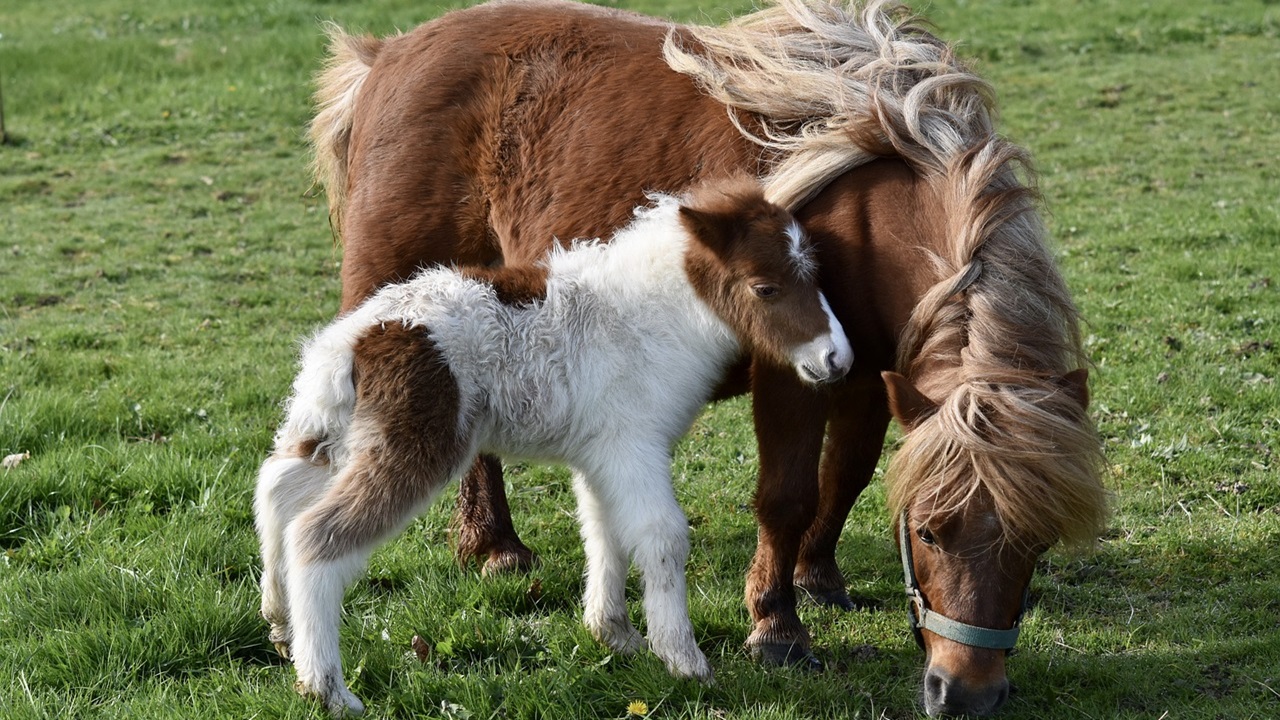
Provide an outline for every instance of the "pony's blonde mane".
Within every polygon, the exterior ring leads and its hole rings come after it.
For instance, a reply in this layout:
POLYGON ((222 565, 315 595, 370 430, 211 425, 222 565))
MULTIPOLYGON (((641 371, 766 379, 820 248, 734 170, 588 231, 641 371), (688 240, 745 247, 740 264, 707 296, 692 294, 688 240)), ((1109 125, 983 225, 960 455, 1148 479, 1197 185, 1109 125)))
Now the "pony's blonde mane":
POLYGON ((838 176, 881 155, 900 156, 938 189, 946 219, 945 238, 929 250, 940 278, 919 302, 899 340, 898 369, 912 378, 928 373, 931 387, 942 394, 939 410, 910 433, 890 464, 889 506, 895 514, 922 496, 932 498, 935 513, 949 513, 981 491, 989 496, 1009 538, 1034 545, 1060 539, 1075 546, 1090 543, 1105 524, 1107 495, 1099 479, 1100 445, 1090 419, 1061 381, 1064 374, 1087 363, 1080 340, 1078 312, 1054 263, 1036 209, 1034 175, 1024 151, 996 134, 994 100, 990 86, 956 59, 951 47, 930 33, 900 5, 874 0, 864 5, 838 0, 776 0, 776 4, 722 27, 690 27, 691 44, 672 32, 663 48, 667 62, 727 106, 737 126, 779 158, 765 182, 769 199, 794 211, 838 176), (752 133, 739 118, 740 110, 758 119, 764 131, 752 133))

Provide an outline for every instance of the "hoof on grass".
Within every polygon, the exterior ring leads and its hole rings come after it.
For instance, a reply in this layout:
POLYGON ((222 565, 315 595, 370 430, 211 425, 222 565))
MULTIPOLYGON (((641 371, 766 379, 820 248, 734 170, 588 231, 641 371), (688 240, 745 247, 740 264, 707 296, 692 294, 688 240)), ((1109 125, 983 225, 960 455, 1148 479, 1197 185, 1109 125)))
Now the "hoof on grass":
POLYGON ((516 549, 491 552, 481 569, 482 577, 528 572, 536 563, 536 557, 533 552, 522 546, 516 549))
POLYGON ((753 659, 762 665, 794 667, 813 672, 821 672, 825 669, 823 664, 809 649, 795 644, 781 643, 761 643, 749 646, 753 659))

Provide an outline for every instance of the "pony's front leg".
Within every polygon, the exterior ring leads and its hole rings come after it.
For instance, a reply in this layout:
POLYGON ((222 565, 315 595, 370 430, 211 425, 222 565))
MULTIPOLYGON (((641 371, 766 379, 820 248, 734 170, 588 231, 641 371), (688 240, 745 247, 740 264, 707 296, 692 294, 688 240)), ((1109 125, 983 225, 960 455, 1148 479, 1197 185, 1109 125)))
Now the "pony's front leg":
POLYGON ((754 421, 759 448, 760 464, 755 507, 759 530, 757 551, 747 578, 745 599, 755 625, 745 644, 755 658, 769 664, 798 664, 811 667, 821 667, 812 654, 809 635, 797 614, 793 580, 801 539, 815 518, 818 492, 817 474, 829 401, 824 391, 817 391, 802 383, 790 368, 778 368, 757 360, 752 367, 754 421))
POLYGON ((852 506, 871 479, 883 447, 883 441, 890 417, 882 379, 878 376, 851 375, 835 394, 829 414, 826 440, 820 468, 817 516, 803 538, 794 575, 795 586, 804 589, 817 603, 849 610, 869 601, 862 599, 856 602, 848 596, 843 577, 836 562, 836 547, 843 527, 852 506))
POLYGON ((255 518, 263 560, 261 613, 270 625, 269 639, 283 657, 290 657, 291 630, 285 581, 287 564, 284 557, 285 529, 296 516, 314 503, 324 490, 329 478, 329 465, 312 462, 307 458, 278 451, 266 460, 260 470, 254 498, 255 518))
POLYGON ((633 559, 642 574, 649 647, 664 661, 670 674, 708 681, 712 676, 712 670, 696 642, 688 610, 685 568, 689 551, 689 535, 687 519, 675 499, 669 472, 669 455, 662 452, 628 457, 623 453, 617 453, 610 468, 600 474, 602 486, 594 489, 614 535, 633 559))
POLYGON ((587 559, 583 622, 597 640, 619 653, 630 654, 645 647, 645 640, 630 621, 626 607, 625 586, 629 563, 626 551, 617 541, 605 506, 582 474, 574 472, 573 485, 577 499, 581 534, 587 559))

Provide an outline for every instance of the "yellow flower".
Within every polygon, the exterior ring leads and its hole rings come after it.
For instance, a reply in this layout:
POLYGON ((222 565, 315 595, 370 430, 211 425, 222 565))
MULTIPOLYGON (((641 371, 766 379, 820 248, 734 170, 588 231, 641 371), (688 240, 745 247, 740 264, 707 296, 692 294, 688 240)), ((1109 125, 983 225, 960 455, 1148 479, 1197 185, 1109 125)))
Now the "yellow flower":
POLYGON ((643 717, 647 715, 650 710, 645 702, 638 700, 633 700, 628 704, 627 709, 628 715, 633 716, 643 717))

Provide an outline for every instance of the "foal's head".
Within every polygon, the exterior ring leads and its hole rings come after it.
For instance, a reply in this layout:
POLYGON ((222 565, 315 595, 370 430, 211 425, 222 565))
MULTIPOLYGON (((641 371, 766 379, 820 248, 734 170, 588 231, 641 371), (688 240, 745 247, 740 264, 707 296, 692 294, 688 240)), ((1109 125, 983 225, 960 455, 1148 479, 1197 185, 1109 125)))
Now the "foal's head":
POLYGON ((680 218, 693 239, 686 253, 686 271, 698 295, 732 328, 745 350, 759 358, 794 367, 800 378, 813 385, 841 379, 852 365, 853 353, 842 328, 818 287, 815 255, 805 232, 790 213, 766 200, 758 183, 744 177, 705 185, 695 190, 680 206, 680 218))

